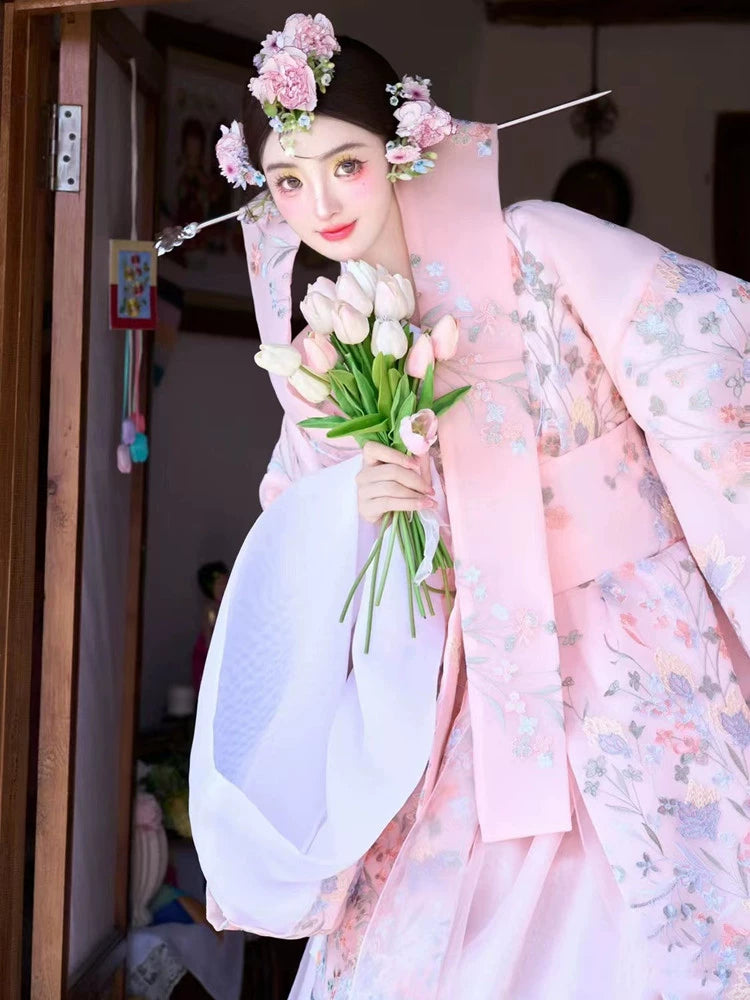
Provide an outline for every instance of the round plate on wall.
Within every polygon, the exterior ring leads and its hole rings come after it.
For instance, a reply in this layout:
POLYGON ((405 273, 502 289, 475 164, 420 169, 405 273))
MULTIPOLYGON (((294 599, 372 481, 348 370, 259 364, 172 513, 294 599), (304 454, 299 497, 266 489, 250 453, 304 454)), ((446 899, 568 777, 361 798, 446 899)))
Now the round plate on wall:
POLYGON ((627 226, 631 215, 632 199, 630 185, 623 171, 614 164, 595 158, 587 158, 571 165, 560 178, 553 194, 553 200, 622 226, 627 226))

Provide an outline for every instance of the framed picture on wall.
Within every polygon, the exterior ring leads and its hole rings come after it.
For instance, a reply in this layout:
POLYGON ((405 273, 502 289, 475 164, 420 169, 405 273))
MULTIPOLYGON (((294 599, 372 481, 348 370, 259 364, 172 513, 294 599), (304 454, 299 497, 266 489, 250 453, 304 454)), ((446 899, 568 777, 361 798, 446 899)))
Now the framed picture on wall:
MULTIPOLYGON (((145 22, 145 35, 164 57, 166 70, 160 125, 158 228, 203 221, 238 209, 252 197, 253 192, 233 189, 219 173, 214 150, 221 124, 229 125, 234 118, 240 119, 248 80, 253 71, 252 59, 259 47, 257 42, 150 11, 145 22)), ((207 228, 159 260, 160 273, 184 292, 181 331, 252 337, 258 336, 253 314, 246 260, 240 225, 231 221, 207 228)))

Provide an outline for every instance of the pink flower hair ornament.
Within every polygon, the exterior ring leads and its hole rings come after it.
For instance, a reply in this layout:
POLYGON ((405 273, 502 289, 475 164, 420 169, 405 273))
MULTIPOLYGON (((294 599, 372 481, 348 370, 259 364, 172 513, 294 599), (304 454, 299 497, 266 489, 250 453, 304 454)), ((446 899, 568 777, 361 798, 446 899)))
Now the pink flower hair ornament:
MULTIPOLYGON (((281 135, 311 127, 317 102, 317 91, 325 93, 334 75, 333 55, 340 51, 330 20, 320 12, 314 16, 297 13, 288 17, 282 30, 270 32, 253 62, 258 74, 249 81, 248 88, 261 104, 273 129, 281 135)), ((293 153, 293 148, 288 139, 282 146, 288 152, 293 153)))
POLYGON ((427 173, 434 168, 437 154, 431 151, 425 152, 426 147, 433 146, 456 132, 456 125, 450 114, 435 104, 430 97, 431 80, 416 76, 404 76, 400 82, 387 86, 386 90, 390 95, 390 103, 395 107, 394 116, 398 123, 396 133, 398 138, 386 144, 386 158, 393 168, 387 176, 391 181, 408 180, 427 173))
POLYGON ((234 187, 245 189, 248 184, 261 187, 265 184, 265 178, 261 171, 252 166, 249 161, 249 156, 244 136, 243 126, 235 120, 229 127, 221 125, 221 136, 216 144, 215 149, 221 175, 234 187))
MULTIPOLYGON (((320 12, 314 16, 297 13, 288 17, 282 30, 269 33, 253 61, 258 74, 250 79, 248 88, 262 106, 287 153, 294 154, 290 133, 311 128, 319 93, 325 93, 334 76, 333 56, 340 51, 330 20, 320 12)), ((456 125, 449 113, 435 105, 430 96, 431 81, 417 76, 403 76, 400 82, 386 86, 397 122, 396 138, 386 143, 385 157, 392 168, 387 175, 389 180, 410 180, 434 169, 437 154, 425 148, 436 145, 456 131, 456 125)), ((233 120, 231 127, 221 126, 222 135, 215 147, 221 173, 233 186, 244 188, 249 184, 263 186, 265 179, 262 173, 250 164, 241 124, 233 120)))

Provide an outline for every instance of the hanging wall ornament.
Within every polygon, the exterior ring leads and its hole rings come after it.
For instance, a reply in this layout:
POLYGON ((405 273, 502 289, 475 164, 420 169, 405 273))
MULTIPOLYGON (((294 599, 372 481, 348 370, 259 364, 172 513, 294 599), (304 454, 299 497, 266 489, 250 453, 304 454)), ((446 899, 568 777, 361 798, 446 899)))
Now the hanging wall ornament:
MULTIPOLYGON (((588 137, 590 142, 590 155, 568 167, 560 178, 552 196, 553 200, 570 206, 619 225, 626 226, 631 216, 632 200, 630 186, 626 176, 620 167, 597 156, 598 141, 612 132, 616 126, 619 113, 617 106, 611 96, 577 107, 571 114, 571 125, 575 133, 582 138, 588 137)), ((597 91, 598 61, 598 38, 599 26, 595 24, 592 28, 591 51, 591 91, 597 91)))
POLYGON ((137 241, 138 148, 137 143, 137 76, 135 59, 130 59, 131 78, 130 139, 131 161, 131 240, 110 240, 110 328, 125 330, 123 374, 123 397, 120 442, 116 452, 117 469, 124 474, 132 472, 132 464, 146 462, 149 453, 145 417, 140 406, 143 357, 143 332, 157 327, 157 254, 151 241, 137 241))

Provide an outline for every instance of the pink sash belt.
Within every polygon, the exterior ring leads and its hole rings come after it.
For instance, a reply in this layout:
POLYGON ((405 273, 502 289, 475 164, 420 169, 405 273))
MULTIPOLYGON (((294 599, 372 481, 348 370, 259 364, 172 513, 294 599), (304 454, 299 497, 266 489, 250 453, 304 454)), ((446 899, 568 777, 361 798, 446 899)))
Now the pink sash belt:
POLYGON ((541 472, 547 529, 548 555, 554 593, 560 593, 594 579, 601 574, 622 564, 649 557, 681 538, 682 533, 651 460, 642 431, 630 417, 612 431, 559 457, 542 461, 541 472))

